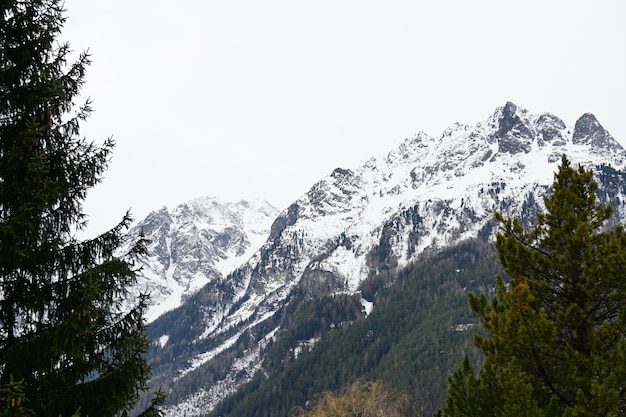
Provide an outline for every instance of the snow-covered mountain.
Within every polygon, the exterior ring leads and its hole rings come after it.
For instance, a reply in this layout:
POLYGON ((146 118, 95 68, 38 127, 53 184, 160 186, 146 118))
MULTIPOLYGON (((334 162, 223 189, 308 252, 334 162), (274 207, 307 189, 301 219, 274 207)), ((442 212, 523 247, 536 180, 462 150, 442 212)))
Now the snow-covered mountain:
POLYGON ((271 223, 279 213, 278 209, 263 201, 242 201, 235 203, 224 203, 214 198, 207 197, 196 199, 179 205, 171 211, 166 207, 151 213, 129 231, 129 242, 134 242, 142 230, 148 242, 147 248, 148 255, 139 260, 141 269, 138 288, 151 294, 151 305, 146 316, 150 321, 167 311, 175 308, 209 282, 221 279, 250 258, 268 237, 271 223))
MULTIPOLYGON (((262 368, 264 348, 280 334, 280 321, 277 317, 285 306, 303 298, 338 292, 356 292, 362 281, 374 272, 390 271, 408 264, 424 251, 434 251, 471 237, 490 237, 494 231, 494 211, 519 216, 528 221, 533 218, 564 153, 573 161, 595 169, 600 185, 602 198, 613 203, 618 221, 626 221, 626 152, 590 113, 584 114, 571 126, 552 114, 534 114, 511 103, 507 103, 477 125, 453 124, 437 138, 421 132, 406 140, 384 157, 372 158, 363 165, 352 169, 337 169, 317 183, 274 220, 267 239, 249 259, 225 278, 212 281, 205 270, 190 265, 188 274, 201 273, 208 284, 177 310, 156 320, 152 336, 161 342, 154 347, 155 382, 168 385, 173 393, 167 415, 198 415, 206 412, 262 368), (195 318, 183 335, 174 333, 165 323, 184 323, 184 317, 195 318)), ((168 247, 168 238, 156 238, 163 248, 168 247)), ((168 271, 167 264, 161 261, 162 271, 168 271)))

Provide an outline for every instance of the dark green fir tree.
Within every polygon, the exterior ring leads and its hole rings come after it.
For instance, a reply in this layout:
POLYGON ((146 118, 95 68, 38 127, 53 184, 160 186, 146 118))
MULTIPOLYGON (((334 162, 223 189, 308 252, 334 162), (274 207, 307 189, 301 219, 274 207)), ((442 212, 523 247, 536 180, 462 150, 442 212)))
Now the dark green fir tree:
MULTIPOLYGON (((89 101, 80 107, 75 105, 90 60, 86 53, 80 54, 73 63, 68 64, 69 46, 56 41, 65 20, 60 0, 2 0, 0 30, 0 388, 0 415, 72 416, 77 410, 82 417, 125 415, 135 404, 140 392, 148 389, 150 370, 144 356, 149 346, 142 320, 147 300, 146 295, 131 298, 128 291, 137 278, 133 262, 144 250, 143 240, 127 246, 122 238, 131 221, 127 214, 113 229, 93 239, 80 241, 75 236, 86 224, 82 206, 88 190, 98 183, 108 164, 113 145, 110 139, 100 147, 79 137, 79 125, 90 113, 89 101)), ((157 393, 145 415, 159 415, 158 407, 164 397, 157 393)))
POLYGON ((607 221, 612 215, 612 208, 596 201, 597 184, 593 179, 593 173, 581 167, 574 168, 564 156, 554 182, 545 199, 545 213, 537 215, 537 226, 525 231, 519 221, 496 215, 502 226, 495 242, 501 265, 512 278, 508 285, 499 276, 496 281, 496 292, 493 297, 469 295, 470 308, 479 318, 487 334, 476 338, 476 345, 484 355, 484 365, 477 375, 467 361, 451 378, 449 394, 441 413, 445 416, 560 416, 624 416, 626 412, 626 236, 623 226, 607 229, 607 221))

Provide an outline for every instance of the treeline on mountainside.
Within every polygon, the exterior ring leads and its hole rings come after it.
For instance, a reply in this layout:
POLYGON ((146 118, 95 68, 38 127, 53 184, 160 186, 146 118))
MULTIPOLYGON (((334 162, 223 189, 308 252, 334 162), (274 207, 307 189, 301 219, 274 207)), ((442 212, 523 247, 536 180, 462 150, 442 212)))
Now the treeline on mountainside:
MULTIPOLYGON (((297 347, 300 342, 320 337, 335 325, 340 326, 359 320, 363 315, 360 297, 345 294, 341 294, 302 301, 302 294, 294 294, 290 302, 270 318, 244 332, 237 340, 233 347, 217 355, 200 367, 190 372, 168 389, 168 400, 174 403, 183 399, 199 386, 212 383, 226 376, 230 364, 234 358, 243 356, 247 350, 258 348, 258 339, 279 326, 292 329, 279 335, 277 341, 270 341, 263 351, 263 355, 268 363, 281 363, 293 355, 293 347, 297 347)), ((149 331, 159 335, 164 329, 168 329, 169 341, 163 348, 154 346, 149 355, 150 362, 155 368, 155 372, 165 381, 173 379, 181 369, 187 366, 187 355, 180 355, 185 350, 192 349, 206 351, 219 345, 219 341, 210 337, 200 340, 196 339, 192 346, 184 340, 194 340, 197 336, 197 329, 193 328, 203 323, 202 310, 195 304, 199 301, 195 298, 160 318, 151 327, 149 331)), ((221 335, 223 341, 235 334, 235 330, 221 335)))
POLYGON ((437 253, 425 254, 412 265, 392 276, 386 272, 368 278, 362 285, 362 293, 354 296, 328 296, 308 302, 295 317, 295 325, 281 336, 266 355, 262 372, 219 405, 211 414, 215 416, 264 416, 287 415, 293 407, 305 405, 308 400, 325 391, 333 391, 349 385, 359 378, 384 382, 392 388, 409 393, 420 405, 420 409, 433 413, 442 403, 446 394, 448 376, 461 362, 464 355, 469 354, 478 366, 479 361, 472 344, 473 326, 478 321, 470 315, 466 295, 467 290, 488 291, 495 275, 501 271, 491 243, 475 239, 437 253), (334 311, 327 303, 353 308, 361 296, 375 302, 375 308, 369 316, 342 325, 323 313, 324 309, 334 311), (308 340, 320 336, 311 349, 302 349, 296 359, 293 351, 298 341, 308 340), (328 332, 318 325, 324 315, 327 323, 336 323, 328 332))
MULTIPOLYGON (((564 156, 549 193, 544 197, 546 213, 538 213, 535 227, 524 228, 519 221, 496 214, 501 224, 495 244, 501 264, 512 278, 508 285, 498 275, 495 295, 469 295, 469 304, 485 330, 485 334, 476 338, 476 345, 485 358, 479 372, 467 359, 451 377, 449 395, 439 413, 441 417, 528 416, 550 417, 591 416, 626 416, 626 246, 626 233, 623 226, 611 227, 613 207, 597 200, 597 184, 593 179, 593 171, 572 167, 570 161, 564 156)), ((621 181, 623 176, 614 176, 612 180, 621 181)))
MULTIPOLYGON (((79 241, 74 235, 86 226, 82 205, 89 189, 98 183, 108 164, 114 143, 108 139, 101 148, 80 138, 80 125, 91 112, 89 101, 78 107, 73 104, 79 96, 89 58, 86 53, 79 54, 73 64, 66 63, 70 55, 69 45, 56 41, 65 20, 60 0, 7 0, 0 4, 0 376, 0 416, 107 416, 123 415, 134 406, 140 391, 148 389, 150 369, 145 357, 149 344, 142 318, 147 304, 147 295, 130 296, 129 292, 136 279, 135 259, 145 252, 142 238, 130 245, 125 254, 120 254, 131 219, 127 215, 112 229, 90 240, 79 241)), ((160 392, 149 402, 143 416, 157 416, 164 397, 160 392)))

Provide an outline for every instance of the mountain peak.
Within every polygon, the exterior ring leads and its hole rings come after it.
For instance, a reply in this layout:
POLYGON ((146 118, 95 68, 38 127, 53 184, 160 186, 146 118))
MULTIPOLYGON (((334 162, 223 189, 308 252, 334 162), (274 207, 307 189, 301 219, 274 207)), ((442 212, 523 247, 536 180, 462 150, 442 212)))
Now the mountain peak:
POLYGON ((599 122, 595 116, 591 113, 585 113, 576 121, 572 140, 574 144, 580 144, 589 145, 593 153, 612 152, 623 148, 619 144, 599 122))
POLYGON ((513 154, 522 153, 529 153, 531 150, 531 144, 534 137, 534 133, 527 117, 527 111, 517 106, 511 102, 507 102, 504 107, 499 108, 496 112, 497 124, 497 129, 493 135, 499 146, 499 152, 513 154))
POLYGON ((201 197, 178 204, 172 211, 166 207, 150 213, 144 220, 137 223, 128 234, 134 237, 128 240, 133 242, 142 232, 148 240, 148 254, 139 261, 142 269, 139 278, 139 287, 152 293, 151 305, 147 315, 150 322, 165 311, 173 309, 209 282, 220 280, 250 257, 269 236, 271 223, 280 211, 265 201, 243 200, 236 203, 223 202, 213 197, 201 197))
POLYGON ((538 145, 545 145, 546 143, 563 144, 565 139, 564 134, 566 127, 565 123, 559 118, 549 113, 544 113, 539 116, 535 122, 535 128, 537 136, 538 145))

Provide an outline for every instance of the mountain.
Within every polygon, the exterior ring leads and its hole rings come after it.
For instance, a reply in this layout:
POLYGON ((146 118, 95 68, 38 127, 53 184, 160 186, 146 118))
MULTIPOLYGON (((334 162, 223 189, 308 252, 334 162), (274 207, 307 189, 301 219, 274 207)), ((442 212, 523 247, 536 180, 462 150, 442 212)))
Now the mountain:
MULTIPOLYGON (((364 318, 372 307, 374 293, 360 290, 370 276, 390 281, 401 270, 426 255, 438 253, 472 238, 488 242, 495 232, 494 211, 520 217, 525 224, 532 222, 564 153, 575 163, 594 168, 600 184, 599 197, 614 204, 616 223, 626 220, 626 152, 590 113, 584 114, 571 126, 552 114, 534 114, 509 102, 477 125, 453 124, 437 138, 421 132, 406 140, 384 157, 373 158, 355 169, 337 169, 318 182, 274 220, 267 239, 248 260, 225 277, 212 279, 179 307, 156 319, 150 329, 150 336, 159 342, 154 344, 150 358, 154 368, 154 383, 166 386, 170 391, 168 415, 204 415, 257 375, 272 376, 267 354, 298 322, 296 315, 306 303, 335 294, 346 294, 357 299, 361 311, 354 314, 354 304, 348 300, 349 311, 326 324, 328 330, 364 318)), ((286 352, 293 358, 315 345, 317 338, 296 340, 286 352)))
POLYGON ((303 301, 293 313, 292 322, 284 320, 280 337, 263 355, 263 371, 223 401, 211 412, 210 416, 287 416, 295 405, 303 406, 325 391, 337 391, 353 383, 355 378, 379 381, 410 394, 418 416, 433 416, 446 397, 447 379, 459 366, 466 354, 475 365, 481 365, 481 358, 472 347, 477 321, 468 310, 467 291, 484 292, 493 287, 495 274, 503 274, 492 243, 471 239, 433 253, 424 253, 414 262, 387 278, 383 274, 370 276, 361 285, 361 294, 336 294, 303 301), (374 307, 366 314, 354 314, 361 296, 373 301, 374 307))
POLYGON ((206 284, 221 279, 251 257, 268 237, 271 223, 279 213, 278 209, 263 201, 242 201, 235 203, 224 203, 214 198, 207 197, 196 199, 179 205, 171 211, 166 207, 150 213, 146 218, 135 225, 128 233, 128 242, 134 242, 142 232, 148 241, 147 254, 138 261, 141 269, 137 291, 148 291, 151 295, 151 303, 147 316, 149 322, 165 312, 177 307, 206 284))

